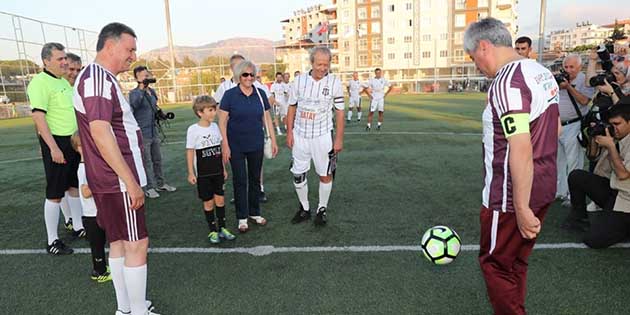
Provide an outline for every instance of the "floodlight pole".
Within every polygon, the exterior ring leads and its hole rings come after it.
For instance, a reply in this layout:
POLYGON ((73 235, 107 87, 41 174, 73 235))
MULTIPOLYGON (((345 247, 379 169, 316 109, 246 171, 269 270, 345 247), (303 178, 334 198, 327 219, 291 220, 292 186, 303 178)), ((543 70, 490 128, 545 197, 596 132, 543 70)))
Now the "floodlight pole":
POLYGON ((542 64, 543 59, 544 41, 545 43, 544 34, 545 23, 546 7, 546 0, 541 0, 540 19, 539 25, 538 54, 538 62, 542 64))
POLYGON ((173 42, 171 27, 170 14, 169 4, 169 0, 165 0, 165 12, 167 32, 168 38, 168 42, 170 57, 170 63, 172 75, 172 82, 174 90, 175 98, 176 103, 178 99, 177 94, 177 89, 178 91, 177 84, 176 72, 173 42))

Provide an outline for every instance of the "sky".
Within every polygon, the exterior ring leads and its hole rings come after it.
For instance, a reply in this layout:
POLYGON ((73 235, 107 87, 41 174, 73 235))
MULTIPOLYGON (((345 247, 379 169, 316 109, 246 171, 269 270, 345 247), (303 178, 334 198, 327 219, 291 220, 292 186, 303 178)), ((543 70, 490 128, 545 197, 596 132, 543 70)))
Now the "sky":
MULTIPOLYGON (((281 40, 282 32, 280 21, 291 16, 293 11, 319 3, 330 4, 331 0, 271 0, 267 1, 255 0, 225 1, 209 0, 170 0, 172 30, 175 45, 197 46, 233 37, 252 37, 281 40)), ((61 1, 39 0, 0 0, 0 11, 19 15, 48 22, 78 27, 98 32, 106 24, 113 21, 122 22, 132 27, 138 35, 138 49, 140 53, 167 45, 164 0, 69 0, 61 1)), ((625 6, 621 0, 547 0, 546 33, 554 30, 573 27, 576 22, 588 20, 595 24, 604 24, 612 22, 616 18, 630 18, 630 10, 619 10, 625 6)), ((537 39, 540 7, 540 0, 520 0, 517 8, 519 31, 518 35, 526 35, 537 39)), ((11 19, 0 13, 0 39, 14 37, 11 19)), ((23 26, 26 33, 25 37, 41 37, 41 30, 35 22, 23 26)), ((6 54, 1 51, 8 49, 14 54, 14 43, 0 40, 0 58, 6 54)))

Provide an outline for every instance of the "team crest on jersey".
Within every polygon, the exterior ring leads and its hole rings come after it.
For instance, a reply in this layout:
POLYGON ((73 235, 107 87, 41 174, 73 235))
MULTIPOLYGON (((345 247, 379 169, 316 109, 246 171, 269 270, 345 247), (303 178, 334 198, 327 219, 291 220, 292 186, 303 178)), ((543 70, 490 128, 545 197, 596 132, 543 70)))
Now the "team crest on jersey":
POLYGON ((322 93, 324 96, 328 96, 330 93, 330 91, 328 87, 324 87, 322 91, 322 93))

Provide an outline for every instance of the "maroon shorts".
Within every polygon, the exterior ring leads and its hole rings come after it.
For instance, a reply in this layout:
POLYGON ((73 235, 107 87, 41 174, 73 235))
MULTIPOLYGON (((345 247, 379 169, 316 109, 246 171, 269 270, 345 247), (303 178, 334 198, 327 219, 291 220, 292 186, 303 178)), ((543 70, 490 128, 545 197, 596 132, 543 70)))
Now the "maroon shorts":
POLYGON ((126 241, 137 241, 148 237, 145 221, 145 215, 144 206, 134 210, 131 207, 131 200, 127 192, 119 192, 117 193, 94 193, 93 197, 98 210, 97 215, 97 222, 99 226, 105 230, 107 238, 110 243, 121 240, 126 241))
MULTIPOLYGON (((479 262, 486 284, 488 296, 496 315, 508 314, 513 315, 526 314, 525 307, 527 268, 527 262, 535 243, 535 239, 529 240, 522 237, 518 228, 515 213, 491 210, 482 206, 480 214, 481 232, 479 262)), ((538 209, 532 209, 542 224, 549 205, 538 209)))

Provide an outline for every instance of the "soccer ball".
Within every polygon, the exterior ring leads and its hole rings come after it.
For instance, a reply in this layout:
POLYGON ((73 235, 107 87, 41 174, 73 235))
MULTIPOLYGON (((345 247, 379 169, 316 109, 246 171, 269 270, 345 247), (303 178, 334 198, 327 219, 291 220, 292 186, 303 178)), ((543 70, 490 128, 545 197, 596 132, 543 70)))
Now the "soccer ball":
POLYGON ((460 251, 461 243, 461 239, 455 231, 445 226, 434 226, 426 231, 423 236, 421 242, 421 247, 426 258, 433 263, 439 265, 449 264, 455 259, 460 251))

